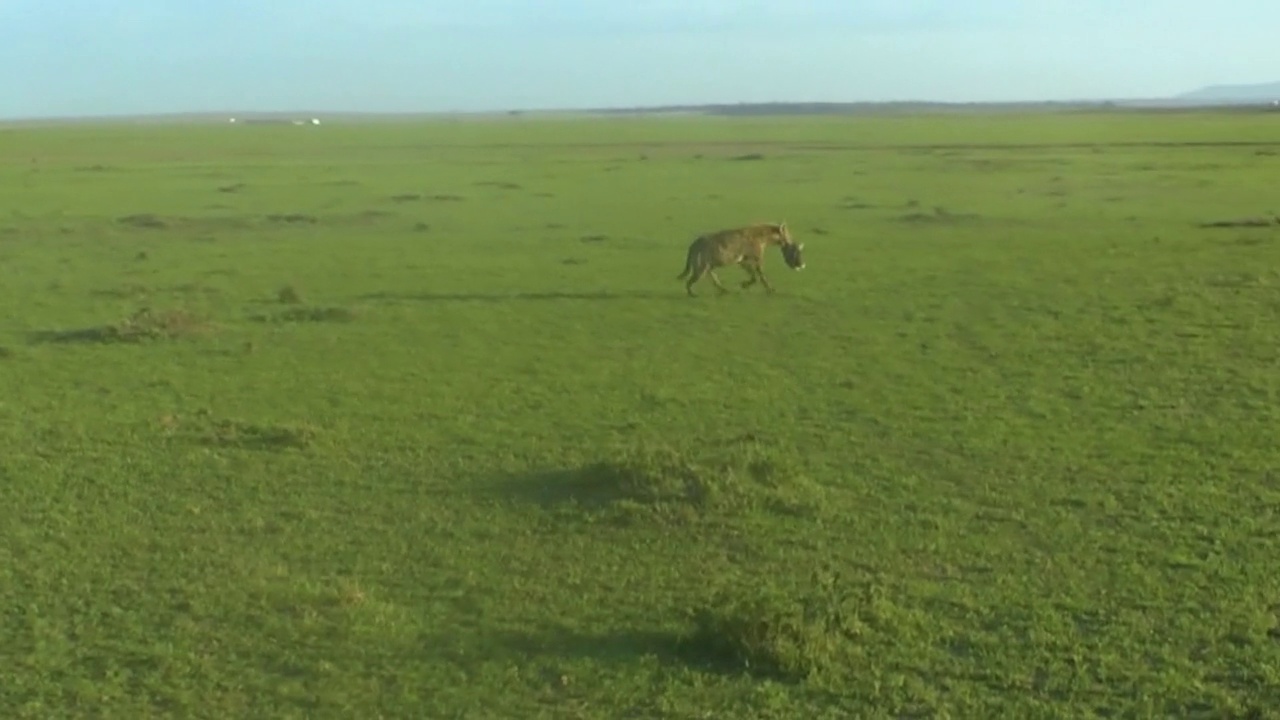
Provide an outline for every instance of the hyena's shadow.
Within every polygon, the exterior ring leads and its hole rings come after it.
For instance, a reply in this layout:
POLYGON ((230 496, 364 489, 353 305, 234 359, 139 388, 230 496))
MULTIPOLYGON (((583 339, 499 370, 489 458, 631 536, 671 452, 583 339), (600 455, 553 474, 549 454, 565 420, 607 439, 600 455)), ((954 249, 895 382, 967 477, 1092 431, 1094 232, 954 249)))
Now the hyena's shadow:
POLYGON ((548 291, 544 292, 472 293, 392 293, 384 292, 362 295, 359 299, 363 301, 459 302, 496 303, 557 300, 562 301, 657 300, 682 300, 684 296, 677 293, 649 291, 591 291, 581 292, 548 291))

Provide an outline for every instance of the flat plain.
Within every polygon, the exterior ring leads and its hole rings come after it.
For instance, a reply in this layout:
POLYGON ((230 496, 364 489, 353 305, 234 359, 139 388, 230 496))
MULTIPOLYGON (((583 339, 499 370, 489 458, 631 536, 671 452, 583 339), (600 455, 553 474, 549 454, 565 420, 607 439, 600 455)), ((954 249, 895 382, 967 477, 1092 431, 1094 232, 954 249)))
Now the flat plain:
MULTIPOLYGON (((1275 222, 1280 133, 1278 114, 1182 112, 809 118, 514 119, 306 127, 211 125, 0 129, 0 571, 0 714, 7 718, 848 718, 1280 717, 1280 231, 1275 222), (809 265, 791 273, 772 250, 764 268, 779 291, 686 297, 676 276, 697 233, 752 222, 787 220, 809 265)), ((746 276, 732 267, 720 275, 731 288, 746 276)))

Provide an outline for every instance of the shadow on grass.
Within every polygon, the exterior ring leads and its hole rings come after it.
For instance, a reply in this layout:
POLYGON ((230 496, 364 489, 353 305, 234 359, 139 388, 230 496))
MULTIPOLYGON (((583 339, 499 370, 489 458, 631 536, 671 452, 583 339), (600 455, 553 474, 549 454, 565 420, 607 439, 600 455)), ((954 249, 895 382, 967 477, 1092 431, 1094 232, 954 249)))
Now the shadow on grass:
POLYGON ((782 679, 773 668, 750 668, 736 658, 727 656, 719 645, 701 633, 654 630, 622 630, 610 632, 591 633, 560 627, 547 627, 536 630, 504 632, 488 639, 491 644, 530 660, 541 659, 566 662, 585 661, 600 665, 627 665, 643 659, 652 659, 667 667, 680 667, 703 673, 725 676, 749 675, 763 678, 782 679))
POLYGON ((582 292, 555 291, 543 292, 483 293, 373 293, 360 296, 360 301, 395 301, 499 303, 533 301, 606 301, 648 299, 686 299, 686 295, 677 288, 675 292, 631 291, 604 291, 582 292))
POLYGON ((34 344, 107 344, 115 342, 125 342, 115 331, 113 326, 103 326, 91 327, 68 330, 55 330, 35 331, 29 334, 29 341, 34 344))
POLYGON ((1240 228, 1271 227, 1280 224, 1280 216, 1259 216, 1257 217, 1235 218, 1229 219, 1208 221, 1199 223, 1199 227, 1204 228, 1240 228))
POLYGON ((250 319, 255 322, 264 323, 315 323, 338 322, 351 322, 357 319, 359 315, 357 311, 349 308, 333 306, 297 306, 272 313, 260 313, 252 315, 250 319))
POLYGON ((566 628, 549 627, 531 631, 513 631, 497 634, 496 643, 510 651, 528 656, 554 656, 566 659, 586 659, 595 662, 613 663, 628 662, 644 657, 655 657, 664 663, 683 663, 690 659, 683 635, 674 632, 631 630, 602 633, 585 633, 566 628))

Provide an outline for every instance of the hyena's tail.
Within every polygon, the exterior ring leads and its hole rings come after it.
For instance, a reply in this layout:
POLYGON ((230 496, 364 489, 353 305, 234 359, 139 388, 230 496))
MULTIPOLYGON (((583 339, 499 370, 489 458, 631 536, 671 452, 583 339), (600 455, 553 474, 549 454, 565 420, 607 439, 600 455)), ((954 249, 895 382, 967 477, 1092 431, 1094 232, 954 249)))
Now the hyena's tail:
POLYGON ((693 247, 689 251, 687 254, 686 261, 683 271, 676 277, 677 280, 681 280, 689 276, 693 269, 694 261, 693 263, 694 253, 693 247))

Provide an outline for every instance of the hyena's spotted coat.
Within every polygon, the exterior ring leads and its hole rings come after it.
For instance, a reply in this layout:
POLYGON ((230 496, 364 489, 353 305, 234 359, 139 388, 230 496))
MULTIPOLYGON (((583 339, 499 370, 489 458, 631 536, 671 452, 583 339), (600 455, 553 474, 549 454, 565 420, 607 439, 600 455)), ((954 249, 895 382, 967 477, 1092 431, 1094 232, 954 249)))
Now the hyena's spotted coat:
POLYGON ((736 264, 741 265, 750 277, 740 285, 745 289, 760 281, 768 293, 775 291, 764 274, 762 267, 764 251, 769 246, 779 246, 786 264, 795 271, 806 267, 802 257, 803 243, 794 243, 785 222, 778 224, 760 224, 718 231, 701 235, 692 242, 688 249, 685 268, 676 279, 684 279, 687 275, 686 290, 690 296, 695 295, 692 286, 705 275, 709 276, 721 293, 729 292, 720 282, 715 272, 715 268, 736 264))

